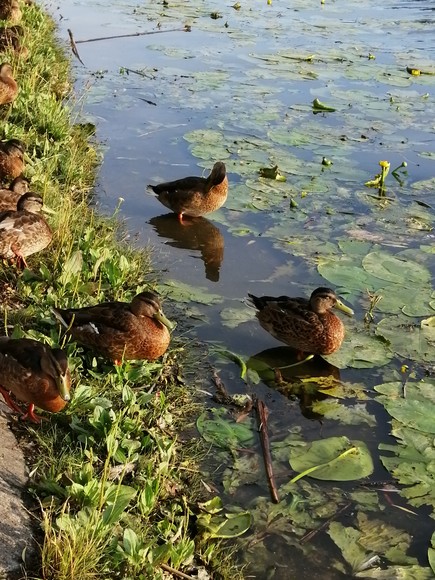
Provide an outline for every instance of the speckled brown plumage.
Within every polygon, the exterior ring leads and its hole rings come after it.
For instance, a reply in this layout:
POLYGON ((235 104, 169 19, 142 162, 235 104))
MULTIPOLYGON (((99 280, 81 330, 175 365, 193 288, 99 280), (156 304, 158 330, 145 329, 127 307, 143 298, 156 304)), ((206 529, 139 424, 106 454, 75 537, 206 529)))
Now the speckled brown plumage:
POLYGON ((15 54, 25 59, 28 57, 28 49, 23 45, 21 40, 24 34, 24 30, 22 26, 18 25, 13 26, 6 26, 0 27, 0 52, 11 51, 15 52, 15 54))
POLYGON ((207 178, 197 177, 187 177, 175 181, 149 186, 156 194, 160 202, 178 215, 181 222, 184 215, 198 217, 216 210, 224 204, 227 198, 228 190, 228 179, 226 173, 226 168, 224 162, 216 162, 210 174, 207 178))
POLYGON ((0 66, 0 105, 12 103, 15 99, 18 93, 18 85, 13 76, 13 71, 11 66, 7 63, 2 63, 0 66))
POLYGON ((16 211, 5 211, 0 214, 0 256, 7 259, 14 258, 26 265, 25 258, 44 249, 51 242, 52 236, 51 230, 44 218, 40 213, 43 204, 40 196, 31 192, 27 192, 19 199, 16 211))
POLYGON ((249 294, 252 303, 258 310, 257 315, 260 325, 274 337, 295 349, 312 354, 330 354, 339 349, 344 338, 345 330, 343 323, 331 310, 335 306, 350 315, 354 313, 339 301, 334 291, 328 288, 320 287, 312 293, 310 299, 302 298, 291 298, 286 296, 274 297, 267 296, 259 297, 249 294))
POLYGON ((27 413, 23 416, 39 423, 39 419, 33 412, 34 406, 50 412, 57 412, 63 409, 70 397, 71 378, 66 355, 62 350, 53 348, 36 340, 24 338, 14 339, 7 337, 0 337, 0 389, 8 405, 17 412, 21 409, 8 397, 9 393, 13 394, 15 398, 29 405, 27 413))
POLYGON ((142 292, 132 299, 131 303, 119 302, 110 302, 78 309, 53 309, 54 313, 74 339, 115 362, 133 359, 143 359, 152 360, 158 358, 167 350, 170 340, 170 334, 168 328, 172 326, 162 312, 159 298, 155 292, 142 292))
POLYGON ((24 169, 24 154, 26 147, 24 143, 17 139, 11 139, 5 142, 0 142, 0 180, 13 180, 22 174, 24 169))
POLYGON ((8 20, 12 24, 16 24, 21 21, 22 15, 19 2, 18 0, 0 0, 0 20, 8 20))
POLYGON ((29 188, 29 184, 28 180, 20 176, 11 182, 9 188, 4 188, 0 189, 0 212, 9 211, 17 211, 17 204, 20 198, 27 192, 29 188))

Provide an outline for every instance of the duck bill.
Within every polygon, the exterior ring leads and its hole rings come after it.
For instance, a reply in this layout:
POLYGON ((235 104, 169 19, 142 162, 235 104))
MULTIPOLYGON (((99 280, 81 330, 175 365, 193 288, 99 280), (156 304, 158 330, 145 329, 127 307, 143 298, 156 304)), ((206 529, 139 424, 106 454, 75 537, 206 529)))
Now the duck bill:
POLYGON ((69 379, 67 374, 63 375, 59 375, 56 380, 56 384, 61 398, 66 402, 70 401, 70 384, 69 379))
POLYGON ((42 210, 43 212, 48 214, 50 215, 54 215, 56 213, 55 210, 54 210, 49 207, 45 205, 43 205, 42 210))
POLYGON ((353 316, 354 315, 354 311, 350 308, 344 304, 339 300, 336 301, 335 307, 349 316, 353 316))
POLYGON ((161 310, 154 314, 154 318, 160 322, 162 324, 168 328, 168 330, 172 330, 174 326, 172 322, 168 320, 161 310))

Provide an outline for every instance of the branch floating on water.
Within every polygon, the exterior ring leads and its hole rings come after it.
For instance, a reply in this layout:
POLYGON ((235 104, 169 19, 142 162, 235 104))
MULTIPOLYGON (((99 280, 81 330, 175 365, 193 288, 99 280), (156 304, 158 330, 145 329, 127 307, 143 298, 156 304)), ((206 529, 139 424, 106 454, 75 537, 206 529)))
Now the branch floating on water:
POLYGON ((268 482, 270 489, 272 500, 275 503, 279 503, 278 491, 277 490, 274 478, 271 453, 270 450, 269 439, 267 427, 267 414, 268 416, 267 408, 264 402, 255 397, 254 400, 254 404, 257 414, 257 418, 259 425, 259 430, 262 447, 265 466, 268 482))

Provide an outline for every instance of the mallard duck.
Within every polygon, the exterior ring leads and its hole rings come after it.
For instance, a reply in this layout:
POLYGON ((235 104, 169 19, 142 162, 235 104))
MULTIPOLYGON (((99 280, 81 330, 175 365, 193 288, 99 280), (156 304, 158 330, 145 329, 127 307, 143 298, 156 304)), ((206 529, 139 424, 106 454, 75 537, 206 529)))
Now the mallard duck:
POLYGON ((293 348, 306 353, 325 355, 330 354, 339 349, 344 338, 345 330, 342 321, 331 311, 334 306, 349 315, 353 315, 353 311, 339 300, 332 289, 321 287, 313 291, 310 298, 291 298, 286 296, 274 297, 267 296, 259 297, 249 294, 250 301, 258 309, 257 316, 261 326, 273 336, 293 348))
POLYGON ((0 0, 0 20, 7 20, 12 23, 16 24, 22 19, 22 14, 18 0, 0 0))
POLYGON ((18 85, 12 75, 13 70, 10 64, 6 63, 2 63, 0 66, 0 105, 8 104, 14 101, 18 93, 18 85))
POLYGON ((8 406, 21 414, 23 410, 11 399, 10 394, 20 401, 28 403, 27 412, 21 417, 38 423, 41 419, 34 412, 35 406, 47 411, 56 412, 62 410, 70 399, 70 393, 71 378, 66 355, 61 349, 52 348, 45 344, 36 340, 25 338, 15 339, 7 337, 0 337, 0 390, 8 406))
POLYGON ((24 169, 24 154, 27 146, 21 141, 17 139, 11 139, 5 142, 0 142, 0 180, 13 180, 22 174, 24 169))
POLYGON ((29 184, 28 180, 19 175, 10 185, 9 188, 4 188, 0 189, 0 212, 9 211, 16 211, 18 202, 22 195, 28 192, 29 188, 29 184))
POLYGON ((21 38, 24 33, 23 26, 17 25, 8 27, 6 26, 0 27, 0 53, 8 50, 12 50, 18 55, 25 59, 28 57, 28 49, 22 45, 21 38))
POLYGON ((178 215, 180 222, 183 222, 183 215, 198 217, 216 210, 222 206, 227 199, 228 187, 228 179, 226 173, 226 168, 224 162, 216 162, 210 174, 207 178, 197 177, 187 177, 175 181, 163 183, 158 185, 148 185, 157 196, 160 202, 178 215))
POLYGON ((8 259, 13 258, 17 258, 17 265, 21 264, 28 266, 24 258, 46 248, 52 240, 52 233, 50 228, 42 215, 39 213, 43 206, 42 198, 38 195, 32 192, 28 192, 21 196, 18 202, 16 211, 7 211, 0 213, 0 256, 8 259))
POLYGON ((171 322, 164 316, 158 295, 154 292, 146 291, 134 297, 131 303, 119 302, 108 302, 93 306, 75 309, 53 309, 53 313, 74 339, 119 364, 121 360, 140 359, 152 360, 158 358, 167 350, 170 340, 169 329, 173 328, 171 322))

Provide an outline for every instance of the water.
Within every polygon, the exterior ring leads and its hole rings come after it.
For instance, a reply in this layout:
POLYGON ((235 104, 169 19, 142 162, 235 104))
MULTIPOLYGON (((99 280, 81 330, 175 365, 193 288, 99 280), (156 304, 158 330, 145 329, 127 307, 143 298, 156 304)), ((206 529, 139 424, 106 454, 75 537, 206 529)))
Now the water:
MULTIPOLYGON (((289 363, 293 355, 262 330, 243 302, 247 294, 308 295, 317 285, 336 285, 355 308, 357 332, 370 334, 362 320, 369 305, 364 284, 336 283, 333 273, 325 282, 323 263, 349 255, 345 241, 354 240, 395 255, 407 249, 414 260, 434 270, 431 256, 434 197, 432 184, 414 184, 433 178, 435 152, 433 75, 409 76, 406 66, 434 73, 435 39, 435 11, 430 1, 343 2, 272 2, 242 3, 241 10, 211 2, 144 3, 62 0, 56 4, 61 36, 67 44, 67 27, 77 40, 155 30, 173 30, 154 35, 76 44, 85 66, 75 63, 78 92, 85 91, 83 114, 97 124, 97 138, 105 150, 96 192, 100 210, 111 214, 123 197, 121 211, 135 244, 155 246, 155 264, 163 270, 164 281, 188 284, 192 295, 184 310, 192 338, 219 343, 247 359, 256 355, 274 367, 289 363), (231 187, 227 204, 217 212, 182 226, 146 189, 145 185, 208 172, 217 158, 226 162, 231 187), (385 196, 363 185, 378 172, 380 159, 389 159, 392 170, 406 160, 408 167, 401 184, 390 175, 385 196), (288 179, 285 184, 258 180, 258 168, 277 164, 288 179), (335 114, 313 114, 310 104, 316 98, 337 109, 335 114), (217 303, 196 302, 195 288, 217 296, 217 303), (237 311, 245 321, 231 329, 225 321, 237 311), (328 169, 321 164, 323 155, 334 162, 328 169), (185 21, 192 24, 192 32, 182 32, 185 21), (217 9, 223 18, 209 18, 217 9), (198 139, 197 130, 207 131, 198 139), (291 209, 290 198, 298 205, 291 209)), ((420 377, 428 367, 406 355, 392 356, 386 365, 338 368, 320 360, 282 373, 287 383, 293 377, 331 376, 364 387, 370 399, 364 404, 376 424, 328 420, 312 408, 313 401, 327 399, 329 395, 305 392, 297 380, 288 394, 265 380, 250 386, 270 409, 271 440, 279 443, 298 425, 307 441, 341 435, 365 440, 375 457, 379 440, 391 442, 388 414, 373 400, 372 385, 397 378, 397 369, 407 361, 420 377)), ((256 578, 346 577, 336 568, 342 554, 324 532, 302 549, 287 516, 272 518, 266 480, 259 460, 252 479, 226 489, 225 502, 248 507, 256 516, 247 557, 256 578), (270 513, 263 522, 259 513, 270 513)), ((415 516, 388 505, 380 492, 381 507, 374 508, 377 517, 415 536, 409 552, 427 566, 425 555, 432 527, 431 520, 415 516)), ((245 392, 247 388, 235 363, 212 358, 230 392, 245 392)), ((377 459, 372 480, 391 478, 377 459)), ((279 485, 290 479, 290 469, 277 475, 279 485)), ((215 474, 221 491, 225 465, 215 474)), ((359 486, 353 482, 340 486, 350 492, 359 486)), ((356 403, 345 398, 340 402, 342 409, 356 403)), ((338 520, 349 526, 355 521, 346 516, 338 520)), ((178 298, 167 286, 168 302, 178 298)), ((358 252, 348 261, 358 263, 358 252)), ((319 486, 328 495, 330 485, 319 486)), ((394 502, 406 504, 394 495, 394 502)))

